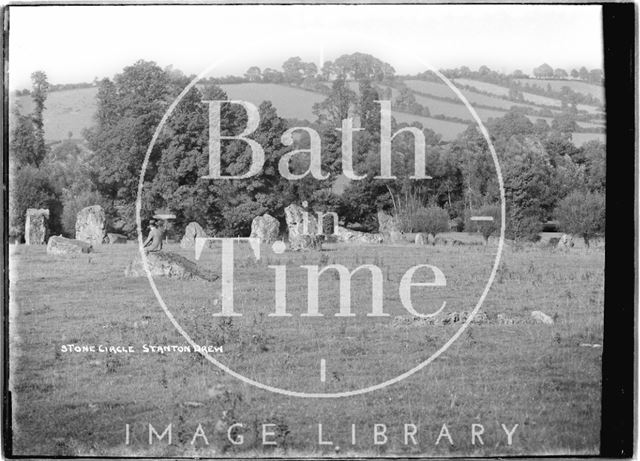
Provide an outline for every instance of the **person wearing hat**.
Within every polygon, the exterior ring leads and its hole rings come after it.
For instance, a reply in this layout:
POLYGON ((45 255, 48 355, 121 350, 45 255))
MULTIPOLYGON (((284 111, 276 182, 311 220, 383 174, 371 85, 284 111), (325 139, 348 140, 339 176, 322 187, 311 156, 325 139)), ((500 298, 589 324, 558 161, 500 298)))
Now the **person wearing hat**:
POLYGON ((149 233, 147 238, 144 243, 144 247, 147 252, 156 252, 162 250, 162 231, 158 228, 155 220, 151 220, 149 223, 149 233), (147 248, 148 244, 150 246, 147 248))

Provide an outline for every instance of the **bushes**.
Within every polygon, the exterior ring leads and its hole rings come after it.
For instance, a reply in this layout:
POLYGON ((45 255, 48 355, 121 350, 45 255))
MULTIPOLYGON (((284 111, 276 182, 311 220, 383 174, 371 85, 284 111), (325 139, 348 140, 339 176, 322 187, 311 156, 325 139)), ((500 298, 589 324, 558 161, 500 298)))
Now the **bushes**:
POLYGON ((489 237, 497 233, 500 229, 501 215, 500 207, 496 205, 485 205, 478 210, 466 213, 465 218, 465 229, 468 232, 480 232, 487 244, 489 237), (493 221, 472 221, 470 218, 474 216, 489 216, 493 218, 493 221))
POLYGON ((559 221, 560 227, 564 232, 582 236, 588 248, 590 239, 603 232, 605 227, 605 196, 599 193, 583 193, 575 191, 560 201, 555 211, 556 219, 559 221))
POLYGON ((411 217, 411 232, 422 232, 433 235, 434 237, 439 233, 449 231, 449 217, 447 212, 443 209, 436 206, 418 208, 411 217))

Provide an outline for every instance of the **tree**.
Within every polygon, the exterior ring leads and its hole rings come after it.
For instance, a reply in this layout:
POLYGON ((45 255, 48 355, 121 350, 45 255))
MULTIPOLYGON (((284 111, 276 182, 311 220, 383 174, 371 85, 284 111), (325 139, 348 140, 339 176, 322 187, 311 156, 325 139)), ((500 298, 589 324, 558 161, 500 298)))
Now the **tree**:
POLYGON ((245 76, 249 81, 254 82, 262 80, 262 76, 260 68, 256 66, 252 66, 245 72, 245 76))
POLYGON ((480 232, 485 240, 485 244, 488 244, 488 239, 499 230, 501 225, 501 208, 497 205, 483 205, 480 209, 467 213, 467 219, 465 223, 465 230, 468 232, 480 232), (472 221, 470 218, 474 216, 489 217, 493 218, 493 220, 481 221, 472 221))
POLYGON ((553 69, 549 64, 545 63, 540 66, 533 69, 533 73, 536 78, 548 78, 553 77, 553 69))
POLYGON ((553 184, 553 170, 548 155, 539 141, 533 137, 513 137, 504 148, 504 159, 501 163, 504 182, 505 195, 507 206, 507 226, 506 233, 509 238, 529 240, 536 240, 542 224, 551 214, 555 198, 553 184))
POLYGON ((604 144, 597 140, 593 140, 584 144, 581 148, 585 162, 587 186, 591 191, 596 192, 604 193, 606 189, 606 148, 604 144))
POLYGON ((49 90, 49 85, 46 74, 42 71, 37 71, 31 74, 32 84, 32 90, 31 95, 34 102, 34 110, 32 115, 34 127, 35 147, 34 145, 35 155, 35 164, 38 165, 46 155, 46 148, 44 136, 44 121, 43 114, 45 107, 45 102, 47 98, 49 90))
POLYGON ((407 87, 403 86, 400 90, 398 94, 392 102, 394 108, 400 111, 419 114, 421 115, 423 110, 421 105, 417 103, 416 98, 413 92, 407 87))
POLYGON ((554 77, 560 79, 564 79, 568 78, 568 74, 565 70, 560 68, 556 68, 554 71, 554 77))
POLYGON ((586 67, 585 68, 584 66, 579 69, 579 78, 584 81, 588 81, 589 79, 589 72, 586 67))
POLYGON ((303 80, 303 70, 305 66, 300 57, 291 57, 284 62, 282 66, 283 70, 283 77, 286 82, 296 84, 300 84, 303 80))
POLYGON ((525 75, 522 70, 518 69, 517 69, 510 75, 514 78, 524 78, 525 76, 525 75))
POLYGON ((321 76, 324 81, 329 81, 333 75, 335 75, 336 71, 334 66, 332 62, 330 61, 325 61, 322 66, 321 71, 321 76))
POLYGON ((20 238, 24 235, 25 219, 26 210, 29 208, 45 208, 50 210, 50 225, 53 231, 59 229, 60 203, 56 196, 55 191, 48 178, 46 172, 32 165, 25 165, 14 173, 9 180, 9 233, 12 238, 20 238))
POLYGON ((592 83, 600 85, 604 82, 603 81, 604 75, 602 70, 600 69, 592 69, 589 73, 589 81, 592 83))
POLYGON ((314 104, 312 109, 314 114, 318 117, 319 123, 326 123, 336 127, 341 127, 342 120, 347 119, 357 103, 357 96, 355 92, 350 89, 346 81, 342 77, 333 81, 331 92, 327 98, 323 102, 314 104))
POLYGON ((264 82, 275 83, 279 83, 283 82, 284 78, 282 72, 276 70, 271 68, 265 68, 262 74, 262 77, 264 82))
POLYGON ((333 62, 334 72, 347 78, 358 80, 366 79, 373 81, 378 81, 389 80, 393 78, 396 70, 390 65, 371 55, 357 52, 349 55, 342 55, 333 62))
POLYGON ((318 73, 318 69, 316 64, 311 62, 309 63, 303 63, 302 70, 304 79, 308 79, 314 78, 316 77, 318 73))
POLYGON ((37 166, 39 163, 38 155, 36 151, 36 139, 34 126, 32 117, 21 115, 17 108, 14 110, 12 122, 13 127, 10 133, 9 142, 10 165, 12 169, 18 169, 25 165, 30 165, 37 166))
POLYGON ((572 78, 577 79, 580 75, 577 69, 572 69, 570 74, 572 78))
MULTIPOLYGON (((108 198, 130 206, 135 203, 138 182, 143 159, 154 132, 169 105, 189 80, 185 77, 174 80, 153 62, 139 61, 133 65, 124 68, 122 73, 115 76, 113 84, 108 79, 101 83, 98 93, 96 117, 96 126, 86 132, 85 136, 94 155, 92 161, 99 173, 96 179, 99 191, 108 198)), ((155 147, 147 172, 150 177, 154 175, 160 146, 155 147)))
POLYGON ((556 219, 559 221, 560 227, 564 232, 582 236, 588 248, 591 240, 600 233, 604 232, 605 220, 605 199, 602 194, 589 192, 585 193, 575 191, 560 201, 556 210, 556 219))
POLYGON ((413 217, 412 222, 413 231, 418 232, 423 232, 430 234, 434 237, 438 234, 449 230, 449 214, 443 209, 436 206, 429 206, 431 207, 421 208, 416 211, 413 217))
POLYGON ((551 126, 552 130, 556 131, 560 133, 572 133, 577 131, 578 125, 576 121, 575 117, 572 113, 565 111, 555 116, 552 122, 551 126))

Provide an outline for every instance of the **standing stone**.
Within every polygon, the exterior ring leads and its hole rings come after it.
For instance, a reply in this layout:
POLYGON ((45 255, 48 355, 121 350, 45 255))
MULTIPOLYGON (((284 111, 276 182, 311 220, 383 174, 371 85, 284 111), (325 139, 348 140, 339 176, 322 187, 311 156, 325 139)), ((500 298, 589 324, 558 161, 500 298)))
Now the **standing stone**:
POLYGON ((47 240, 49 229, 48 230, 49 213, 49 209, 36 209, 30 208, 26 210, 25 231, 25 243, 28 245, 45 244, 47 240))
POLYGON ((75 239, 69 239, 62 236, 53 236, 49 238, 46 250, 47 254, 56 255, 73 255, 85 253, 90 253, 92 250, 92 245, 86 242, 75 239))
POLYGON ((397 231, 393 231, 387 234, 382 234, 385 236, 385 240, 389 242, 389 243, 396 244, 401 243, 404 241, 403 236, 403 234, 397 231))
POLYGON ((574 245, 573 238, 572 236, 567 234, 563 234, 560 238, 560 239, 557 246, 560 248, 568 249, 573 247, 574 245))
POLYGON ((193 248, 195 244, 195 238, 204 238, 208 237, 203 228, 196 222, 192 222, 187 225, 183 238, 181 239, 180 246, 182 248, 193 248))
POLYGON ((381 210, 379 210, 377 214, 379 226, 379 232, 385 235, 389 235, 394 232, 399 232, 399 227, 396 219, 392 216, 381 210))
POLYGON ((93 246, 101 245, 105 236, 106 218, 103 208, 99 205, 94 205, 82 209, 77 215, 76 223, 75 227, 76 233, 75 232, 76 239, 88 243, 93 246))
POLYGON ((415 244, 418 245, 422 246, 427 244, 427 240, 425 236, 425 234, 419 233, 415 235, 415 244))
POLYGON ((318 234, 318 227, 316 219, 310 212, 295 204, 292 204, 285 208, 285 217, 288 230, 289 241, 300 235, 314 235, 318 234), (307 218, 305 221, 305 214, 307 218))
POLYGON ((278 240, 280 231, 280 224, 277 219, 268 214, 264 214, 263 216, 258 216, 253 219, 251 229, 251 238, 258 238, 264 243, 272 243, 278 240))

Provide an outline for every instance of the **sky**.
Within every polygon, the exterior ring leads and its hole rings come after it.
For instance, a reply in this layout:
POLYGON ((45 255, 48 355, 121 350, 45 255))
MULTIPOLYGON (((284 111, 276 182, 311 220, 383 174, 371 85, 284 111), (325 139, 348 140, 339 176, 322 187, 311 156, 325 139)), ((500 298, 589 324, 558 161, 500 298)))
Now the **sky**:
POLYGON ((9 28, 9 86, 12 90, 30 87, 30 74, 36 70, 45 70, 51 83, 91 82, 95 78, 111 77, 139 59, 151 60, 163 67, 170 65, 188 74, 197 74, 217 61, 209 75, 242 75, 250 65, 280 69, 287 57, 296 56, 318 64, 346 53, 366 52, 388 62, 401 74, 412 74, 433 67, 440 69, 465 65, 475 70, 482 65, 504 72, 520 69, 527 73, 545 61, 555 68, 603 68, 601 7, 597 5, 263 5, 242 6, 164 5, 156 6, 16 6, 10 7, 9 28))

